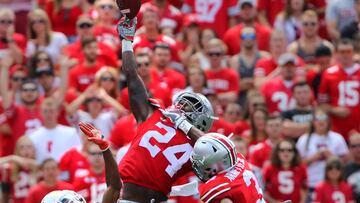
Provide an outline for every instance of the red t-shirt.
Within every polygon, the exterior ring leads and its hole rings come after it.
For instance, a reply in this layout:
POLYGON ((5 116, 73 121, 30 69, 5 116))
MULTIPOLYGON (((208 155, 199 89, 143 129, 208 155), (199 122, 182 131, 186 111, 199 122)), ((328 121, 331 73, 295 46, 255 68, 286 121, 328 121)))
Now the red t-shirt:
POLYGON ((183 132, 174 128, 166 122, 160 110, 156 109, 146 121, 138 125, 137 132, 128 151, 119 164, 119 172, 124 183, 132 183, 157 191, 162 192, 165 196, 171 191, 171 187, 176 180, 180 177, 191 171, 191 165, 189 160, 192 149, 193 149, 189 139, 187 137, 183 132))
POLYGON ((265 10, 267 15, 268 16, 266 16, 271 26, 272 25, 273 25, 277 15, 282 11, 284 10, 286 4, 286 0, 258 0, 257 2, 257 6, 259 11, 265 10))
POLYGON ((343 118, 337 117, 333 115, 331 116, 332 120, 332 124, 333 130, 340 133, 347 140, 349 131, 353 129, 356 130, 360 130, 360 67, 359 65, 355 65, 356 71, 352 74, 347 74, 341 66, 336 65, 329 68, 323 73, 321 83, 319 89, 318 97, 319 103, 327 103, 333 106, 339 107, 345 107, 349 109, 350 113, 347 117, 343 118))
POLYGON ((86 202, 102 202, 102 199, 107 187, 105 179, 105 173, 99 174, 93 174, 95 173, 89 171, 88 175, 75 179, 75 180, 73 184, 75 192, 76 192, 85 198, 86 202))
POLYGON ((238 93, 239 91, 239 81, 240 79, 238 73, 234 70, 230 68, 222 68, 221 70, 217 71, 216 71, 209 69, 205 71, 207 82, 208 88, 212 89, 213 90, 217 93, 233 92, 238 93))
POLYGON ((254 165, 261 168, 269 164, 269 160, 270 161, 273 148, 272 144, 267 140, 264 141, 254 146, 254 147, 251 154, 250 152, 250 155, 249 162, 254 165))
POLYGON ((137 16, 138 18, 138 27, 142 26, 141 22, 142 22, 143 13, 147 7, 148 6, 154 6, 158 8, 159 9, 160 21, 160 27, 169 27, 173 29, 177 32, 181 31, 182 25, 183 16, 180 10, 174 6, 167 2, 163 10, 162 10, 154 4, 154 0, 146 3, 142 4, 141 8, 137 16))
POLYGON ((180 60, 178 53, 179 52, 176 41, 173 39, 165 35, 159 34, 155 40, 151 40, 147 38, 148 37, 144 34, 140 34, 136 36, 135 36, 133 44, 134 50, 135 51, 139 48, 144 49, 144 48, 149 50, 149 51, 153 50, 153 49, 157 43, 165 43, 169 45, 171 50, 172 60, 177 61, 179 62, 180 60))
MULTIPOLYGON (((173 69, 168 67, 163 70, 162 72, 158 71, 159 70, 154 67, 150 69, 152 80, 166 83, 167 86, 170 91, 170 95, 166 95, 169 96, 185 88, 186 86, 186 79, 184 75, 177 71, 173 69)), ((168 101, 166 98, 164 102, 168 103, 168 101)), ((153 88, 155 89, 154 85, 153 88)), ((150 89, 150 87, 147 88, 150 89)))
POLYGON ((40 203, 43 198, 49 193, 53 191, 60 190, 73 190, 73 186, 65 182, 59 181, 58 181, 56 185, 52 187, 49 187, 44 184, 44 182, 41 182, 36 185, 30 189, 29 194, 26 199, 25 203, 40 203))
MULTIPOLYGON (((114 67, 118 67, 117 56, 116 52, 110 47, 102 42, 97 42, 98 47, 98 51, 96 60, 100 63, 105 65, 114 67)), ((64 46, 63 50, 62 50, 64 54, 70 58, 74 58, 78 60, 80 64, 84 62, 85 58, 84 53, 83 53, 80 40, 78 40, 73 43, 65 46, 64 46)))
POLYGON ((223 199, 227 198, 235 202, 247 202, 252 203, 261 202, 265 202, 263 199, 263 194, 261 189, 255 176, 251 170, 249 165, 245 159, 242 155, 238 154, 238 162, 235 167, 228 172, 219 174, 215 176, 202 185, 200 185, 200 193, 201 201, 208 203, 215 203, 219 202, 223 199))
MULTIPOLYGON (((171 105, 171 95, 172 95, 171 91, 168 86, 165 82, 159 82, 155 80, 151 80, 153 81, 148 84, 146 84, 146 87, 149 94, 151 98, 157 99, 164 107, 167 107, 171 105)), ((121 91, 121 103, 126 109, 130 110, 129 96, 128 89, 127 87, 122 90, 121 91)), ((175 78, 176 74, 166 74, 175 78)), ((177 84, 176 83, 169 79, 170 80, 165 80, 175 84, 177 84)))
POLYGON ((59 162, 59 167, 61 171, 61 178, 65 181, 71 183, 78 177, 82 177, 83 176, 88 175, 88 171, 90 167, 87 158, 84 154, 81 153, 79 148, 72 148, 66 152, 61 158, 59 162))
POLYGON ((315 189, 313 197, 313 203, 335 203, 339 202, 348 203, 354 203, 354 200, 352 194, 352 189, 350 185, 343 181, 337 186, 335 186, 325 181, 320 183, 315 187, 315 189))
POLYGON ((79 16, 83 14, 81 7, 79 6, 75 6, 69 10, 62 8, 57 12, 56 13, 55 6, 55 1, 47 1, 45 6, 45 10, 47 13, 50 19, 52 26, 53 31, 61 32, 65 34, 67 36, 72 36, 76 35, 76 23, 79 16))
POLYGON ((217 34, 221 37, 225 33, 229 26, 229 18, 238 15, 237 0, 221 0, 211 1, 205 0, 207 1, 201 0, 184 0, 183 11, 186 13, 193 13, 197 15, 197 18, 200 24, 202 29, 209 28, 215 30, 217 34))
MULTIPOLYGON (((241 37, 240 39, 241 32, 244 26, 242 23, 240 24, 235 26, 227 30, 223 38, 223 40, 226 44, 228 48, 228 54, 230 55, 234 55, 240 52, 241 44, 241 37)), ((257 23, 256 22, 254 27, 257 37, 257 41, 258 47, 260 50, 269 51, 269 45, 270 39, 271 29, 268 28, 261 25, 257 23)))
POLYGON ((214 120, 212 127, 209 131, 210 132, 214 132, 222 134, 226 136, 228 136, 232 133, 234 133, 235 129, 235 125, 226 121, 222 118, 217 119, 219 120, 214 120))
POLYGON ((301 198, 301 189, 307 189, 307 171, 306 166, 302 165, 297 166, 289 169, 278 168, 272 165, 268 165, 268 166, 264 168, 263 175, 263 179, 265 183, 266 190, 273 199, 280 201, 290 200, 293 202, 300 202, 301 198))
POLYGON ((129 114, 129 115, 122 117, 115 123, 113 128, 112 128, 109 140, 118 149, 126 145, 132 141, 136 133, 137 125, 136 121, 133 115, 134 114, 129 114))
POLYGON ((102 64, 96 63, 96 65, 92 67, 86 67, 84 63, 76 66, 69 71, 69 87, 73 88, 80 92, 83 92, 90 85, 95 81, 95 76, 96 72, 100 70, 103 67, 102 64))
POLYGON ((260 90, 265 99, 266 104, 268 109, 268 111, 270 114, 274 113, 278 113, 291 109, 296 106, 295 105, 295 101, 292 95, 292 84, 290 87, 286 87, 285 84, 284 80, 280 77, 270 80, 263 85, 260 90))

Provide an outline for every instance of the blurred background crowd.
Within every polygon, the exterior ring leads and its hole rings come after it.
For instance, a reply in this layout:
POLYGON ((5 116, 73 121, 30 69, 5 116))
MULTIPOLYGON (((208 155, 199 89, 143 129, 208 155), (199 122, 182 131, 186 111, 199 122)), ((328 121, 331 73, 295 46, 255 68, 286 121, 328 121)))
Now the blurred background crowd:
MULTIPOLYGON (((360 0, 143 0, 138 19, 137 34, 133 43, 138 73, 144 82, 150 96, 159 100, 164 107, 169 106, 176 95, 184 91, 203 93, 212 103, 217 119, 210 131, 232 136, 238 150, 248 159, 262 186, 267 202, 274 203, 289 199, 295 202, 310 202, 335 203, 360 202, 360 87, 360 0)), ((129 98, 124 76, 121 72, 121 43, 116 31, 116 25, 120 16, 114 0, 0 0, 0 180, 1 184, 0 203, 37 203, 50 191, 62 189, 72 189, 84 196, 88 202, 100 202, 105 188, 104 164, 99 147, 88 142, 80 133, 77 124, 81 121, 94 124, 111 143, 114 155, 119 162, 126 151, 136 130, 136 122, 130 111, 129 98)), ((198 197, 174 197, 168 202, 199 202, 198 197)), ((193 173, 179 180, 180 185, 197 179, 193 173)))

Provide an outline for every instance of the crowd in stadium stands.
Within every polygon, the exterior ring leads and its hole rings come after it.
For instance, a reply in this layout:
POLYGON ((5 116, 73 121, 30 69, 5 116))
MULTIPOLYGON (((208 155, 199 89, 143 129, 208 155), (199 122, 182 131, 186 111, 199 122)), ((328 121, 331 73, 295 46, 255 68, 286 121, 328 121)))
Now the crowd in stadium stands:
MULTIPOLYGON (((360 0, 144 0, 138 15, 138 28, 133 44, 139 74, 151 97, 158 99, 164 107, 171 105, 174 95, 187 91, 204 94, 211 102, 217 118, 210 131, 232 136, 238 150, 247 158, 260 182, 267 202, 274 203, 291 200, 295 203, 315 202, 322 203, 360 203, 360 0)), ((121 16, 115 2, 111 0, 0 0, 0 203, 39 203, 44 196, 51 191, 62 189, 75 190, 89 202, 100 202, 106 188, 104 166, 101 150, 85 138, 77 126, 80 121, 94 124, 111 143, 114 156, 119 161, 126 152, 137 128, 135 119, 130 110, 129 97, 124 75, 121 70, 121 43, 115 28, 121 16)), ((190 203, 199 201, 198 196, 188 197, 174 197, 168 202, 190 203)), ((193 173, 177 180, 179 185, 197 179, 193 173)))

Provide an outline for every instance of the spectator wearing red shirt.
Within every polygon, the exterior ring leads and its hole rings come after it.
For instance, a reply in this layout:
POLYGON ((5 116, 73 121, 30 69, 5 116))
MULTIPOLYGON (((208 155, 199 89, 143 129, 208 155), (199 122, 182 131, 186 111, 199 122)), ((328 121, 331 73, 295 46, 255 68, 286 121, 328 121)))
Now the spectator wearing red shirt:
POLYGON ((30 189, 29 194, 26 199, 25 203, 40 203, 43 198, 47 194, 53 191, 58 190, 73 190, 73 186, 65 182, 59 181, 58 179, 59 173, 59 169, 57 164, 55 160, 51 159, 45 159, 41 165, 41 170, 43 178, 43 180, 30 189))
MULTIPOLYGON (((147 6, 154 6, 158 8, 160 19, 160 28, 170 28, 172 32, 172 34, 178 33, 181 29, 183 24, 183 15, 179 9, 172 5, 170 3, 168 0, 152 0, 148 2, 143 4, 142 4, 141 8, 137 16, 139 20, 137 21, 142 22, 143 13, 147 6)), ((139 28, 141 25, 139 22, 139 28)))
POLYGON ((282 130, 282 121, 281 117, 277 116, 271 116, 267 118, 265 126, 265 130, 267 135, 268 136, 266 140, 254 146, 253 150, 250 153, 249 159, 250 163, 251 163, 256 166, 262 168, 270 164, 271 157, 273 149, 277 143, 281 142, 282 136, 281 132, 282 130))
MULTIPOLYGON (((160 74, 157 73, 157 70, 152 72, 150 68, 151 64, 150 57, 148 54, 139 54, 136 56, 136 60, 138 67, 137 72, 143 81, 151 98, 157 99, 163 106, 167 107, 171 105, 171 97, 172 93, 170 87, 169 89, 169 84, 174 84, 177 82, 185 83, 178 79, 182 79, 183 76, 179 73, 169 68, 165 68, 163 77, 165 78, 158 77, 160 74), (176 81, 170 81, 174 79, 176 81), (175 74, 180 75, 177 76, 175 74), (153 77, 156 75, 157 77, 153 77), (173 78, 175 77, 179 78, 173 78)), ((130 110, 129 97, 128 89, 127 87, 121 90, 121 104, 128 110, 130 110)), ((177 89, 181 89, 180 85, 177 89)), ((157 67, 162 67, 161 65, 157 67)))
MULTIPOLYGON (((88 16, 84 15, 80 17, 76 23, 76 31, 78 39, 74 42, 64 47, 62 51, 67 56, 72 59, 77 59, 81 64, 85 60, 85 56, 82 50, 82 40, 91 38, 95 38, 94 29, 94 21, 88 16)), ((118 61, 116 53, 111 47, 102 42, 98 41, 97 44, 98 48, 97 53, 97 60, 102 63, 106 65, 114 67, 118 67, 118 61)))
POLYGON ((149 6, 144 7, 143 15, 142 20, 142 25, 143 25, 142 29, 139 29, 139 34, 135 36, 133 43, 135 53, 139 49, 144 49, 148 51, 154 50, 157 44, 161 43, 166 44, 170 47, 171 55, 171 61, 168 65, 179 70, 183 70, 183 65, 179 63, 180 59, 178 53, 178 48, 175 40, 168 36, 164 35, 160 33, 160 20, 159 11, 157 7, 149 5, 149 6))
POLYGON ((83 176, 76 179, 73 184, 74 188, 74 191, 81 195, 88 202, 102 202, 103 196, 105 191, 107 187, 105 180, 105 163, 102 154, 102 152, 98 146, 92 143, 88 146, 87 156, 90 166, 88 174, 83 176))
POLYGON ((224 41, 228 47, 228 54, 233 55, 240 53, 241 43, 241 38, 240 38, 243 27, 253 27, 257 36, 257 43, 259 50, 268 51, 269 49, 269 45, 271 29, 260 24, 256 22, 256 15, 255 0, 241 0, 239 5, 241 10, 240 15, 243 22, 227 30, 223 38, 224 41))
POLYGON ((186 84, 186 79, 184 75, 176 70, 170 67, 171 53, 171 48, 166 44, 162 43, 158 43, 154 48, 154 52, 152 64, 153 66, 151 70, 151 76, 154 81, 158 81, 166 83, 170 90, 171 94, 173 94, 180 90, 185 88, 186 84))
POLYGON ((315 188, 314 194, 313 194, 311 202, 316 203, 335 203, 339 201, 346 203, 353 203, 355 202, 353 197, 352 190, 351 186, 342 179, 343 171, 343 165, 340 160, 336 157, 331 157, 326 161, 325 174, 325 180, 319 183, 315 188))
POLYGON ((137 125, 136 121, 132 113, 127 115, 122 117, 114 124, 114 126, 111 131, 109 140, 115 149, 119 149, 129 144, 133 139, 136 133, 137 125))
POLYGON ((52 0, 50 0, 46 2, 45 6, 45 10, 48 14, 54 31, 60 32, 64 34, 72 41, 76 34, 75 26, 78 19, 81 14, 82 16, 83 10, 79 1, 62 0, 58 1, 52 0))
POLYGON ((182 12, 187 14, 192 13, 196 14, 202 29, 209 28, 215 30, 218 36, 223 36, 226 30, 230 27, 234 26, 236 23, 236 16, 238 15, 237 2, 236 0, 221 0, 213 1, 191 0, 185 0, 182 8, 182 12))
POLYGON ((360 130, 360 65, 353 62, 354 48, 353 42, 347 39, 343 39, 337 43, 336 54, 337 64, 327 69, 323 74, 319 90, 318 100, 322 107, 326 108, 331 116, 334 131, 339 132, 347 141, 349 132, 352 130, 360 130))
POLYGON ((98 45, 95 39, 93 38, 89 38, 91 39, 83 39, 81 43, 82 43, 82 50, 84 54, 85 58, 84 62, 81 63, 71 69, 69 73, 69 87, 73 89, 77 92, 82 92, 90 85, 95 81, 95 76, 96 72, 100 70, 103 66, 103 64, 98 61, 97 58, 98 45))
POLYGON ((260 90, 264 97, 270 114, 277 114, 283 111, 291 109, 295 106, 295 101, 292 94, 292 88, 296 79, 295 75, 297 64, 297 59, 295 55, 288 53, 284 53, 286 54, 281 55, 278 61, 280 68, 280 76, 268 81, 262 86, 260 90))
POLYGON ((265 200, 269 202, 282 202, 286 200, 290 200, 295 203, 305 202, 307 195, 307 173, 306 168, 303 164, 302 166, 299 155, 293 142, 288 140, 283 140, 278 143, 274 148, 271 161, 271 164, 264 168, 263 173, 264 180, 265 184, 265 200))
POLYGON ((23 61, 24 52, 26 48, 26 40, 24 36, 20 34, 14 32, 14 29, 15 15, 13 11, 7 8, 1 8, 0 11, 0 59, 2 59, 8 56, 14 58, 14 63, 21 64, 23 61))
POLYGON ((285 7, 287 0, 270 0, 272 1, 266 0, 258 0, 257 4, 258 2, 257 8, 259 12, 258 17, 261 24, 268 27, 272 27, 275 21, 276 16, 282 11, 286 8, 285 7))
POLYGON ((221 40, 217 39, 213 39, 209 41, 209 42, 205 50, 210 62, 210 68, 207 70, 205 72, 207 79, 207 83, 208 87, 216 92, 219 100, 222 105, 225 106, 229 103, 236 102, 238 97, 239 89, 239 83, 240 79, 238 74, 235 70, 230 68, 223 65, 224 60, 226 51, 226 46, 221 40))
POLYGON ((94 28, 94 34, 98 42, 101 42, 111 47, 114 51, 118 52, 121 46, 114 22, 119 14, 118 11, 115 1, 111 0, 99 0, 95 2, 95 8, 97 12, 96 24, 94 28))
POLYGON ((223 115, 224 120, 233 125, 234 128, 233 133, 236 135, 241 135, 244 131, 249 129, 249 126, 247 122, 242 120, 242 108, 239 104, 235 103, 229 103, 226 107, 226 108, 223 115))

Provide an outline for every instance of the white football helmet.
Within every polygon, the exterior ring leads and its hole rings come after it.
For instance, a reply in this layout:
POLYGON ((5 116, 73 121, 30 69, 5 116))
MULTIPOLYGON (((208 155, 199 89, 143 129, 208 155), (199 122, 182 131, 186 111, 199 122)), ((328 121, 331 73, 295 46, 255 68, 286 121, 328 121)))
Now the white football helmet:
POLYGON ((190 123, 194 125, 195 127, 204 132, 207 132, 212 126, 214 117, 213 116, 214 112, 211 104, 209 100, 203 95, 198 93, 184 92, 177 96, 173 104, 181 109, 184 105, 188 105, 193 110, 190 112, 184 112, 186 116, 190 123))
POLYGON ((86 203, 85 199, 80 195, 73 191, 67 190, 57 190, 59 191, 54 191, 49 193, 42 199, 41 203, 86 203))
POLYGON ((227 137, 221 134, 215 133, 208 133, 197 140, 194 146, 194 148, 191 154, 190 159, 192 163, 192 167, 195 173, 201 181, 205 182, 217 174, 228 170, 232 168, 236 165, 237 161, 237 155, 234 143, 227 137))

